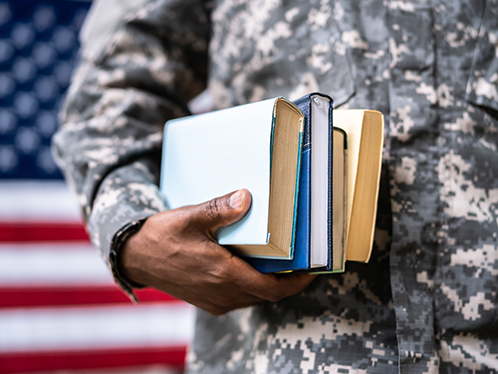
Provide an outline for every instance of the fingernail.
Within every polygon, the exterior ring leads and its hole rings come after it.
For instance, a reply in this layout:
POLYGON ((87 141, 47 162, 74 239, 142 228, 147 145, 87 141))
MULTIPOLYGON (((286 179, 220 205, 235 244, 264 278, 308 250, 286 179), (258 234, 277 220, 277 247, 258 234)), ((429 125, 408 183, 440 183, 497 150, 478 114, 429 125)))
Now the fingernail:
POLYGON ((231 195, 229 202, 230 205, 232 209, 238 209, 241 207, 242 203, 242 193, 240 189, 239 191, 238 191, 231 195))

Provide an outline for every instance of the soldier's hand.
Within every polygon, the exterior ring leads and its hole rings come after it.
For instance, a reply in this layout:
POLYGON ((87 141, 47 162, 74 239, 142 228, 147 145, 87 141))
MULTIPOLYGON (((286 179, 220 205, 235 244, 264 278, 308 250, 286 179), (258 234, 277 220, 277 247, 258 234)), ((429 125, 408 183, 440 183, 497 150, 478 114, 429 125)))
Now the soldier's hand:
POLYGON ((298 275, 286 274, 282 275, 262 274, 216 242, 215 233, 218 228, 226 226, 239 220, 247 213, 251 204, 251 194, 243 189, 195 206, 187 206, 153 215, 144 224, 140 230, 126 241, 119 256, 119 267, 123 275, 134 282, 153 287, 201 308, 212 314, 219 315, 235 309, 267 301, 275 302, 301 291, 315 278, 311 275, 298 275))

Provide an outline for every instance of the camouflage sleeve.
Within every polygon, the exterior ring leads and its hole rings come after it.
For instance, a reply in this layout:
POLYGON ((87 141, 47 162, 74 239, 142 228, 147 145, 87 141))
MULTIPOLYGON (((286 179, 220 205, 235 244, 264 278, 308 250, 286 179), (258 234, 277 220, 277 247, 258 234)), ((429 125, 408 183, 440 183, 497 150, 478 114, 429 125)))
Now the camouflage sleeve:
POLYGON ((474 104, 488 108, 494 111, 494 115, 498 114, 498 73, 498 22, 495 21, 498 19, 498 7, 496 2, 486 2, 483 20, 480 31, 475 55, 472 63, 471 74, 467 83, 466 94, 466 100, 474 104))
MULTIPOLYGON (((76 71, 61 114, 63 124, 53 139, 54 154, 69 183, 76 191, 92 241, 109 265, 110 244, 116 232, 131 222, 166 209, 165 201, 161 196, 157 187, 163 124, 168 119, 189 114, 186 103, 205 88, 207 72, 207 50, 209 31, 208 9, 198 0, 135 0, 135 4, 142 3, 140 7, 131 8, 120 20, 100 50, 95 53, 95 48, 87 48, 92 53, 83 50, 81 63, 76 71)), ((106 14, 98 14, 92 13, 92 23, 107 22, 106 14)), ((119 284, 130 291, 126 284, 119 284)), ((92 46, 91 40, 87 40, 88 45, 92 46)))

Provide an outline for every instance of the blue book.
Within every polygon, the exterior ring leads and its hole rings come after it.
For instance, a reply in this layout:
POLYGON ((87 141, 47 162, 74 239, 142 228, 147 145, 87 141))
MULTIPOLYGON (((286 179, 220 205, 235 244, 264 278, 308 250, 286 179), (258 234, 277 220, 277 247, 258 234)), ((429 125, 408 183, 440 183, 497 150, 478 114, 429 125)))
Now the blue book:
POLYGON ((347 148, 346 135, 344 131, 333 127, 333 101, 329 96, 318 93, 312 93, 293 102, 305 114, 301 171, 299 187, 294 257, 290 260, 279 260, 271 259, 245 258, 251 265, 263 273, 295 271, 296 272, 344 272, 346 224, 345 200, 346 184, 346 156, 347 148))

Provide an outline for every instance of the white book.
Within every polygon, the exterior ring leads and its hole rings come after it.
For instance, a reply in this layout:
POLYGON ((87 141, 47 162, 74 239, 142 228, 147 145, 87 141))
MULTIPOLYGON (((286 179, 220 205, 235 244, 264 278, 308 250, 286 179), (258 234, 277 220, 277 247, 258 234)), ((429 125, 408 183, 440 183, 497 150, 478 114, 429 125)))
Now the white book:
POLYGON ((243 188, 249 190, 252 196, 252 204, 249 212, 242 220, 217 232, 217 240, 222 245, 232 245, 243 254, 264 257, 291 258, 293 253, 294 233, 303 125, 303 115, 296 106, 284 98, 276 98, 218 111, 172 120, 166 123, 164 133, 161 178, 161 190, 166 198, 168 206, 172 209, 187 205, 198 204, 243 188))

